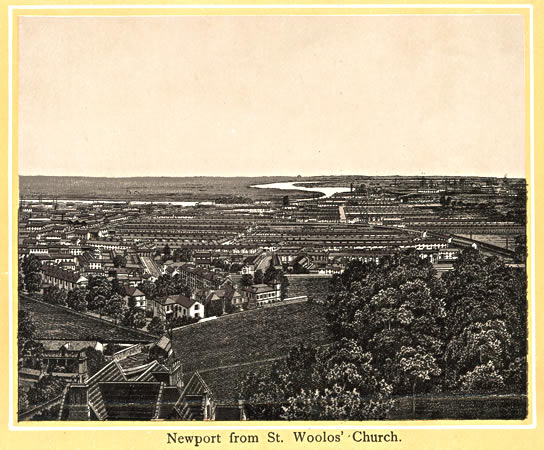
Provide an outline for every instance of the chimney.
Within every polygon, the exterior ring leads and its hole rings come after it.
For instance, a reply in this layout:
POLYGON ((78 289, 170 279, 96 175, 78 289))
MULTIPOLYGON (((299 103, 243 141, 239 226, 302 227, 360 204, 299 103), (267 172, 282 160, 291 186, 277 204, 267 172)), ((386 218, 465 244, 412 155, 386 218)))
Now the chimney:
POLYGON ((67 415, 65 420, 77 420, 81 421, 86 420, 90 420, 90 410, 88 402, 88 387, 84 384, 73 384, 69 386, 65 395, 62 407, 63 410, 68 409, 67 415))
POLYGON ((169 386, 176 386, 181 389, 183 388, 183 375, 182 364, 180 360, 174 357, 170 357, 168 362, 169 376, 169 386))
POLYGON ((78 382, 81 383, 85 383, 88 377, 87 359, 85 351, 83 351, 79 353, 78 362, 78 382))

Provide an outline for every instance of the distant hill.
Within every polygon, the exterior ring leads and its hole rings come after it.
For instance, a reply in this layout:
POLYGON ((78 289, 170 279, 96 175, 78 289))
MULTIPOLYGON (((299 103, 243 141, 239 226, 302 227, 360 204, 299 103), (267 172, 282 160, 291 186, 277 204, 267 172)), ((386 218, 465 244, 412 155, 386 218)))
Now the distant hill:
POLYGON ((263 189, 251 188, 252 185, 278 182, 283 181, 291 181, 295 177, 146 177, 124 178, 36 176, 19 176, 19 188, 21 198, 30 199, 52 199, 56 197, 59 199, 82 200, 99 199, 104 200, 175 201, 205 201, 232 196, 240 196, 258 200, 278 199, 285 195, 296 193, 297 197, 311 197, 311 193, 299 191, 278 191, 263 189))

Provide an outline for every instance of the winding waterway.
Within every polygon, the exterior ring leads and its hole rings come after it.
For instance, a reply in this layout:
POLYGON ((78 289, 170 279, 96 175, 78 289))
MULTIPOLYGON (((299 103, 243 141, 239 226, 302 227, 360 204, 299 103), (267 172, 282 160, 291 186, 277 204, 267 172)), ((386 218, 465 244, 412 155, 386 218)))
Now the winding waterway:
POLYGON ((299 182, 296 181, 292 182, 281 182, 265 184, 250 186, 254 188, 267 189, 294 190, 297 190, 311 192, 316 192, 324 194, 324 198, 330 197, 337 193, 349 192, 351 188, 347 187, 310 187, 300 186, 300 184, 307 183, 314 183, 312 182, 299 182))

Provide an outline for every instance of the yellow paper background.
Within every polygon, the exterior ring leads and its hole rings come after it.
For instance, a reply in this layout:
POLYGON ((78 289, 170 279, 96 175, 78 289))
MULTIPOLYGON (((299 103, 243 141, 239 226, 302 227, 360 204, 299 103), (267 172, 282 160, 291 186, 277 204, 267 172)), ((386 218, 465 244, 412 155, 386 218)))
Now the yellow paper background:
MULTIPOLYGON (((531 188, 534 183, 536 195, 541 168, 538 149, 542 147, 541 133, 544 126, 542 118, 544 35, 544 4, 537 2, 496 2, 482 1, 472 6, 458 2, 462 7, 431 8, 427 7, 353 8, 340 9, 327 7, 293 8, 286 2, 274 2, 286 8, 246 8, 234 9, 208 8, 182 9, 69 9, 78 2, 57 2, 35 1, 32 5, 67 5, 61 9, 15 9, 19 5, 29 5, 22 2, 12 3, 13 73, 13 114, 11 192, 12 253, 9 255, 9 176, 8 153, 9 126, 8 5, 4 3, 0 10, 3 27, 0 42, 2 63, 1 80, 3 105, 2 114, 2 172, 1 194, 3 209, 0 243, 3 257, 0 261, 3 343, 0 348, 2 365, 1 380, 3 404, 0 413, 1 423, 0 448, 163 448, 181 445, 167 443, 167 431, 182 434, 221 435, 223 445, 200 445, 200 448, 224 448, 251 447, 258 448, 327 447, 358 448, 364 445, 377 445, 381 447, 442 448, 544 448, 544 436, 537 425, 543 414, 541 390, 544 380, 536 367, 536 385, 532 383, 533 362, 529 357, 529 417, 524 421, 457 421, 377 422, 360 423, 352 422, 225 422, 139 422, 85 422, 81 423, 63 422, 10 423, 17 414, 9 408, 9 338, 12 331, 13 364, 11 368, 13 380, 12 401, 16 408, 16 325, 10 331, 9 320, 10 313, 9 286, 13 286, 12 314, 13 324, 17 323, 16 289, 17 285, 17 207, 18 191, 17 124, 17 15, 129 15, 250 14, 443 14, 523 14, 525 22, 526 46, 526 134, 527 180, 529 187, 529 213, 535 221, 540 204, 537 194, 534 199, 535 210, 531 210, 531 188), (390 444, 362 444, 345 437, 340 444, 302 444, 293 442, 292 429, 277 429, 286 426, 301 430, 312 425, 336 434, 340 427, 349 426, 344 431, 344 437, 358 430, 364 430, 368 433, 386 433, 393 429, 403 442, 390 444), (530 51, 531 13, 533 18, 534 63, 534 180, 531 176, 531 82, 530 51), (232 429, 239 434, 259 435, 259 443, 242 445, 227 444, 232 429), (279 432, 284 444, 267 444, 268 431, 279 432), (485 8, 481 5, 508 5, 507 8, 485 8), (536 418, 533 412, 533 389, 536 394, 536 418), (35 429, 48 426, 58 428, 48 431, 35 429), (145 430, 126 430, 135 426, 144 426, 145 430), (9 279, 9 257, 13 268, 9 279), (434 427, 421 429, 409 429, 405 427, 434 427), (498 426, 492 429, 481 429, 489 426, 498 426), (115 426, 125 428, 112 430, 115 426)), ((149 5, 154 2, 131 1, 127 2, 94 2, 95 6, 111 4, 149 5)), ((543 360, 542 343, 536 342, 536 360, 543 360)), ((532 334, 539 330, 531 328, 533 299, 529 294, 530 307, 529 322, 532 334)), ((413 1, 407 5, 437 5, 437 2, 413 1)), ((530 257, 528 261, 529 287, 533 281, 531 277, 532 262, 530 257)), ((535 237, 531 235, 529 222, 528 231, 528 243, 530 249, 535 237)), ((542 290, 537 276, 536 281, 536 299, 542 290)), ((252 5, 251 1, 238 1, 238 5, 252 5)), ((535 302, 535 318, 539 315, 538 306, 535 302)), ((300 1, 299 6, 313 3, 300 1)), ((374 0, 374 4, 390 4, 374 0)), ((194 1, 185 4, 206 4, 194 1)), ((227 1, 214 3, 228 5, 227 1)), ((531 341, 529 352, 534 351, 531 341)), ((194 447, 183 443, 182 447, 194 447)))

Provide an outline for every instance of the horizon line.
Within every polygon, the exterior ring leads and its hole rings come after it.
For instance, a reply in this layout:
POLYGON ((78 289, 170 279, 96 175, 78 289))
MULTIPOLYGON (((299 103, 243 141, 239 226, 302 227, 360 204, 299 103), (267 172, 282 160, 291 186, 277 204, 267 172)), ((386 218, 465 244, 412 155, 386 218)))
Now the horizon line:
POLYGON ((493 178, 500 179, 504 178, 513 179, 527 179, 526 176, 516 176, 505 174, 501 176, 497 175, 451 174, 433 174, 421 173, 419 174, 328 174, 306 175, 297 174, 297 175, 238 175, 125 175, 55 175, 33 174, 18 174, 19 177, 31 177, 72 178, 109 178, 114 179, 118 178, 122 179, 145 178, 306 178, 329 177, 366 177, 370 178, 389 177, 405 178, 412 177, 432 177, 455 178, 493 178))

